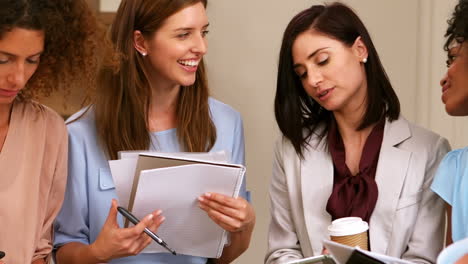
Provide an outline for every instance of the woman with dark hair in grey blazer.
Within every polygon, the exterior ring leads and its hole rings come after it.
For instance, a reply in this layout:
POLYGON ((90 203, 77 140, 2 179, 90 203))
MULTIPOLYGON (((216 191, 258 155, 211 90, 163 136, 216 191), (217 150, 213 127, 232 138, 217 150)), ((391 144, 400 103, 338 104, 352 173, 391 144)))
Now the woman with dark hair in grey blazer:
POLYGON ((283 263, 288 261, 321 254, 323 249, 322 240, 328 238, 327 226, 335 219, 357 215, 369 223, 369 243, 372 251, 421 263, 434 263, 443 246, 445 221, 443 201, 429 189, 438 163, 450 148, 447 140, 404 119, 400 114, 399 101, 386 74, 367 30, 356 14, 348 7, 338 2, 328 5, 316 5, 296 15, 289 24, 284 34, 280 55, 275 103, 276 120, 283 136, 276 145, 270 194, 271 200, 271 221, 268 240, 269 246, 264 263, 283 263))

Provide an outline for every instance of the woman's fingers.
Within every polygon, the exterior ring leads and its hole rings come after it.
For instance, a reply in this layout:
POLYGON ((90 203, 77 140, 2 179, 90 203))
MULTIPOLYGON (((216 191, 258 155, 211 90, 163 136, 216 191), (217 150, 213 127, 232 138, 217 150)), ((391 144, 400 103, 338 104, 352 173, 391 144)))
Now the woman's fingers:
POLYGON ((240 221, 236 219, 223 214, 219 212, 214 210, 209 210, 211 211, 207 212, 208 216, 217 224, 223 228, 225 230, 231 232, 237 232, 242 230, 243 228, 243 223, 240 221))
POLYGON ((144 229, 152 223, 154 217, 153 214, 149 214, 143 218, 137 225, 127 228, 123 228, 119 230, 120 232, 120 237, 123 239, 138 239, 138 237, 142 234, 144 229))
POLYGON ((238 198, 234 198, 219 194, 214 194, 208 195, 204 195, 199 197, 199 206, 204 210, 208 212, 210 210, 214 210, 222 213, 233 218, 240 219, 238 220, 243 221, 247 219, 252 210, 251 205, 244 199, 240 197, 238 198))
POLYGON ((234 198, 226 196, 219 194, 212 194, 208 195, 204 195, 199 197, 199 204, 200 208, 208 212, 210 210, 214 210, 222 213, 233 218, 243 221, 247 218, 248 211, 250 204, 242 198, 234 198))
POLYGON ((129 256, 138 254, 151 243, 151 239, 148 235, 144 233, 145 228, 148 228, 153 231, 157 231, 158 227, 160 226, 164 219, 161 215, 162 212, 160 210, 153 212, 142 219, 137 225, 127 228, 120 228, 117 222, 117 204, 116 200, 112 200, 112 204, 110 209, 109 214, 103 227, 95 242, 92 245, 97 258, 109 260, 115 258, 129 256))
POLYGON ((328 255, 329 254, 328 250, 324 247, 323 246, 322 255, 328 255))
POLYGON ((138 255, 140 253, 151 243, 151 239, 148 235, 144 234, 140 234, 142 235, 136 240, 134 242, 132 245, 132 249, 131 249, 134 254, 134 255, 138 255))
POLYGON ((236 232, 244 230, 250 223, 254 221, 255 215, 251 206, 244 198, 234 198, 220 194, 214 193, 206 193, 199 197, 199 206, 202 210, 206 211, 209 217, 216 223, 224 229, 231 232, 236 232))
POLYGON ((223 206, 232 208, 237 209, 241 209, 245 206, 244 201, 246 202, 242 197, 235 198, 224 195, 216 193, 206 193, 199 197, 199 201, 202 202, 209 204, 215 203, 223 206))
POLYGON ((154 220, 152 224, 148 227, 152 232, 157 233, 157 231, 161 224, 165 221, 165 217, 163 216, 162 215, 162 211, 160 210, 153 212, 154 218, 154 220))
MULTIPOLYGON (((157 233, 157 231, 160 225, 164 222, 165 218, 165 217, 161 215, 161 211, 160 210, 158 211, 153 213, 154 217, 154 221, 153 222, 148 228, 150 230, 154 233, 157 233)), ((144 233, 140 236, 142 236, 144 243, 144 247, 148 246, 153 240, 150 236, 145 233, 144 233)))
POLYGON ((204 210, 208 213, 211 211, 216 211, 221 213, 227 216, 241 220, 241 221, 245 219, 245 211, 224 206, 215 202, 211 201, 211 202, 205 203, 201 202, 199 205, 200 208, 204 210))
MULTIPOLYGON (((161 215, 161 210, 160 210, 153 212, 153 219, 152 223, 148 226, 146 227, 154 233, 156 233, 160 225, 164 222, 165 218, 165 217, 161 215)), ((150 236, 143 231, 140 235, 137 242, 135 243, 136 247, 136 251, 139 253, 140 252, 148 246, 153 240, 150 236)))
POLYGON ((111 207, 110 207, 109 211, 108 216, 105 223, 106 226, 118 227, 117 218, 117 207, 118 205, 116 200, 114 199, 112 199, 111 207))

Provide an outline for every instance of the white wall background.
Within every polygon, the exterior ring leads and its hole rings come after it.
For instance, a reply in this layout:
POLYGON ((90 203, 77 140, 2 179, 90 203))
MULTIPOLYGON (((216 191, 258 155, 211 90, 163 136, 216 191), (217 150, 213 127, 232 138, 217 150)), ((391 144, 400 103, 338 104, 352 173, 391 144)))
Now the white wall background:
MULTIPOLYGON (((257 213, 257 223, 250 249, 235 263, 262 263, 266 248, 266 241, 269 216, 268 186, 271 170, 273 143, 279 135, 273 113, 273 103, 276 84, 276 75, 278 56, 283 31, 291 18, 300 11, 312 5, 324 1, 302 0, 287 1, 281 0, 210 0, 208 8, 208 14, 210 19, 209 50, 206 60, 208 65, 210 85, 214 96, 240 111, 244 119, 248 176, 248 187, 252 192, 253 203, 257 213)), ((468 145, 468 124, 466 118, 451 118, 446 114, 440 99, 441 91, 438 83, 445 71, 445 62, 446 56, 442 49, 444 32, 447 26, 446 22, 457 0, 343 0, 356 10, 368 28, 384 65, 401 101, 403 114, 410 120, 435 131, 449 139, 453 148, 468 145)), ((115 4, 120 0, 100 0, 103 11, 115 10, 115 4)))
POLYGON ((101 0, 99 3, 99 10, 102 12, 115 12, 118 8, 119 5, 121 1, 119 0, 101 0))

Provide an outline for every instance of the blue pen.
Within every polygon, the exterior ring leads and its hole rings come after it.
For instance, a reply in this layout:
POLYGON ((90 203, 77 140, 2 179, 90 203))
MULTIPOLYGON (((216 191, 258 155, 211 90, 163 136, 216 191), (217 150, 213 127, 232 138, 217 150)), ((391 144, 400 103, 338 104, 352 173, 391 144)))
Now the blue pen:
MULTIPOLYGON (((146 229, 145 227, 144 232, 160 245, 167 249, 170 252, 174 255, 176 255, 176 252, 167 246, 166 242, 165 242, 154 233, 150 230, 147 227, 146 229)), ((137 225, 140 221, 132 214, 127 210, 124 208, 119 206, 118 208, 117 208, 119 212, 131 222, 135 225, 137 225)))

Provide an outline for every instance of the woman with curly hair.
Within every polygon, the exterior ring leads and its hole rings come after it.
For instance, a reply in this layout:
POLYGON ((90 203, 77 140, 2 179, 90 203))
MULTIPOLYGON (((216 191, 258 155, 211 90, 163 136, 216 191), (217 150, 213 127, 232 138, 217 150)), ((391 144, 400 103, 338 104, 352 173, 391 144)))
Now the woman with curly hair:
MULTIPOLYGON (((458 253, 454 251, 449 254, 453 261, 468 252, 468 147, 465 148, 454 150, 448 153, 440 165, 431 188, 436 193, 447 203, 447 207, 449 222, 449 229, 447 233, 447 238, 448 244, 459 241, 452 249, 459 248, 458 253)), ((447 38, 444 48, 448 53, 447 67, 448 67, 445 77, 441 80, 442 92, 442 100, 445 105, 446 112, 452 116, 468 116, 468 0, 459 0, 451 18, 448 22, 449 25, 445 35, 447 38)), ((468 263, 467 256, 464 263, 468 263)))
POLYGON ((91 81, 97 61, 94 52, 97 43, 98 29, 95 18, 84 0, 0 0, 0 172, 0 200, 2 204, 0 208, 0 251, 4 251, 6 255, 0 262, 9 264, 22 263, 46 263, 50 258, 52 247, 52 224, 62 204, 66 184, 67 164, 67 132, 62 118, 52 110, 34 101, 35 97, 69 89, 75 80, 91 81))

